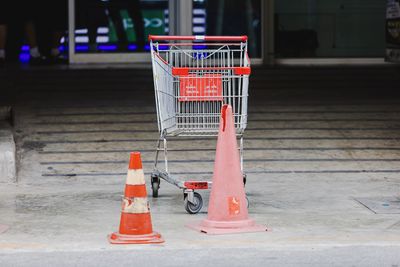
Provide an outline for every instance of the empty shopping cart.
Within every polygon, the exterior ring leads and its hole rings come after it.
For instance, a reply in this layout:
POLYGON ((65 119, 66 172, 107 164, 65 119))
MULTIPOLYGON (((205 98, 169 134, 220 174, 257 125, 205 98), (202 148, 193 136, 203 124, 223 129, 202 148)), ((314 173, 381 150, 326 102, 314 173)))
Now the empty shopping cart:
MULTIPOLYGON (((196 190, 211 189, 211 182, 203 181, 183 181, 173 178, 170 174, 168 166, 168 151, 167 141, 169 137, 191 137, 196 138, 208 136, 214 137, 218 134, 221 106, 228 103, 232 106, 236 131, 239 142, 241 165, 243 173, 243 133, 247 124, 248 88, 251 69, 247 49, 247 36, 161 36, 149 35, 150 42, 158 126, 160 136, 157 141, 154 168, 151 177, 152 195, 157 198, 161 179, 165 180, 183 190, 185 207, 186 211, 190 213, 196 213, 201 210, 203 203, 201 195, 196 190), (163 151, 165 168, 161 171, 158 167, 159 153, 163 151)), ((244 173, 244 184, 247 178, 244 173)))

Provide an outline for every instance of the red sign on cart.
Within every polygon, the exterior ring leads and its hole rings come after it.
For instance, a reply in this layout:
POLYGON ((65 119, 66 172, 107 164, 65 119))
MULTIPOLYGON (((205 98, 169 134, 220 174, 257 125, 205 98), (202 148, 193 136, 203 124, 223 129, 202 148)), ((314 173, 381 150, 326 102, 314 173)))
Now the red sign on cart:
POLYGON ((180 93, 179 100, 180 102, 191 101, 223 101, 222 90, 222 78, 220 74, 205 74, 202 76, 191 75, 185 76, 179 76, 180 86, 180 93))

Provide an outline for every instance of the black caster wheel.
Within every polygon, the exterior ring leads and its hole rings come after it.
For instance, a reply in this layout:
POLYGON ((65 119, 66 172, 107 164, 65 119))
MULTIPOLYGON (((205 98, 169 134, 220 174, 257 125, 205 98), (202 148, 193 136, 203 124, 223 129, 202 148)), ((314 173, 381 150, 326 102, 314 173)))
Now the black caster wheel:
POLYGON ((195 192, 194 191, 193 202, 194 203, 189 202, 188 200, 188 196, 189 195, 185 194, 184 199, 184 203, 185 209, 188 213, 192 214, 196 214, 197 213, 201 210, 203 205, 203 201, 201 196, 199 193, 195 192))
POLYGON ((158 193, 160 186, 160 178, 156 176, 151 176, 151 182, 152 192, 152 196, 153 198, 157 198, 158 197, 158 193))
POLYGON ((245 187, 246 185, 247 179, 247 175, 245 174, 243 174, 243 183, 245 187))

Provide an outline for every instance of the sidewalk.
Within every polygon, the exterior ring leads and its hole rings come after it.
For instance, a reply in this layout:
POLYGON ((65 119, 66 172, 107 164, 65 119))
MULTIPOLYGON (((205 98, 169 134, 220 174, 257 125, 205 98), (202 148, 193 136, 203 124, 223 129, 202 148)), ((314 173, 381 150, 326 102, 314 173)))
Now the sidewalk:
MULTIPOLYGON (((375 214, 354 200, 354 197, 378 195, 379 196, 392 196, 398 193, 397 176, 389 175, 383 179, 369 177, 367 182, 359 174, 343 181, 338 174, 323 179, 318 175, 297 175, 274 176, 253 175, 247 189, 251 203, 249 210, 253 219, 272 228, 271 232, 251 234, 218 236, 208 236, 188 229, 183 225, 206 217, 206 205, 201 214, 188 216, 183 208, 182 195, 174 188, 164 183, 162 187, 162 196, 158 199, 150 199, 154 228, 164 236, 166 243, 162 245, 138 246, 111 246, 105 236, 118 228, 120 209, 120 198, 123 186, 95 186, 85 187, 79 186, 49 187, 21 186, 2 186, 0 203, 1 223, 10 226, 9 230, 0 235, 1 258, 16 253, 25 257, 30 253, 57 252, 61 258, 67 253, 86 253, 94 256, 101 252, 110 251, 109 256, 121 254, 124 250, 140 251, 139 255, 148 255, 152 258, 165 254, 169 257, 188 250, 195 255, 209 252, 216 257, 214 249, 220 250, 222 254, 233 256, 236 251, 248 251, 242 256, 251 260, 268 254, 272 251, 287 252, 292 250, 309 252, 344 247, 352 247, 362 252, 365 247, 374 248, 377 257, 384 256, 393 246, 400 248, 400 227, 399 214, 375 214), (252 256, 256 250, 261 253, 252 256)), ((390 263, 395 264, 400 263, 400 255, 396 255, 390 263)), ((228 258, 226 263, 234 263, 233 258, 228 258)), ((124 177, 120 177, 123 185, 124 177)), ((164 262, 159 257, 158 262, 164 262)), ((180 258, 174 258, 178 263, 180 258)))

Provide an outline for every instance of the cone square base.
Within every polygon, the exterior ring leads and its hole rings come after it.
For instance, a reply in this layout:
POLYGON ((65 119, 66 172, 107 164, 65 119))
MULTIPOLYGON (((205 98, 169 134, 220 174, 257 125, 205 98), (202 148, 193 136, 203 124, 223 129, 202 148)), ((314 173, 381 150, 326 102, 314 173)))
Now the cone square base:
POLYGON ((161 235, 159 233, 155 232, 145 235, 125 235, 115 232, 108 236, 108 241, 112 244, 156 244, 165 242, 161 235))
POLYGON ((239 222, 233 224, 230 222, 226 222, 225 226, 223 222, 217 222, 214 226, 212 221, 204 220, 203 221, 191 224, 187 224, 186 227, 204 233, 211 235, 233 234, 238 233, 246 233, 261 232, 270 231, 266 226, 255 224, 254 221, 250 220, 243 221, 243 223, 239 222))

